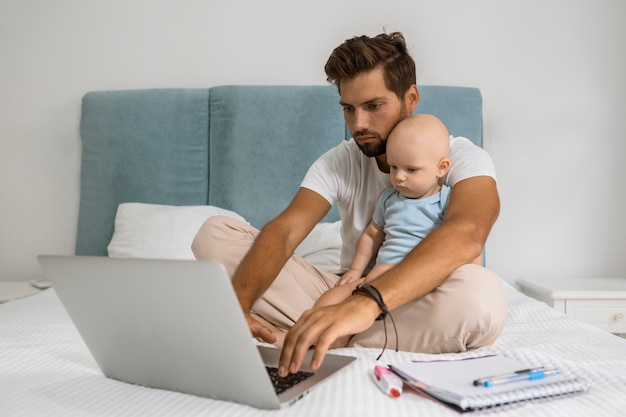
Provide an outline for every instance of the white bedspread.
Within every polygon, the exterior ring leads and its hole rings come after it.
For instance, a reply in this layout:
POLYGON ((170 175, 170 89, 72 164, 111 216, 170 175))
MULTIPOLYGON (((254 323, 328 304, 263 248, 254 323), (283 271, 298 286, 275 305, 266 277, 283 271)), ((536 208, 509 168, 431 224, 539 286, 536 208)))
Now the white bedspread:
MULTIPOLYGON (((377 417, 394 416, 453 416, 459 413, 407 391, 398 399, 389 398, 379 391, 370 378, 378 349, 343 349, 359 359, 290 408, 278 411, 264 411, 236 404, 132 385, 108 379, 102 375, 65 312, 53 290, 48 290, 34 296, 0 305, 0 416, 196 416, 296 416, 300 417, 341 416, 377 417)), ((581 396, 527 404, 495 413, 504 416, 603 416, 626 416, 626 340, 568 318, 546 306, 527 297, 505 283, 509 304, 507 323, 503 334, 494 346, 474 351, 445 356, 451 358, 497 353, 535 365, 559 367, 564 374, 587 378, 591 391, 581 396)), ((414 359, 427 359, 433 356, 388 350, 379 362, 383 364, 414 359)))

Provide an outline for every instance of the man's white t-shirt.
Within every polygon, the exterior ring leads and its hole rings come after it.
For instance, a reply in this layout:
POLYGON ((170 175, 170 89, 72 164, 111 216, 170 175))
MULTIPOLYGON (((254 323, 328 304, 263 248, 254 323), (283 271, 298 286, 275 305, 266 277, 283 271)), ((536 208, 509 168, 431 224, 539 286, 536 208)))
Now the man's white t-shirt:
MULTIPOLYGON (((337 203, 342 222, 341 226, 342 244, 340 263, 341 268, 347 270, 352 260, 358 240, 371 219, 378 198, 385 189, 391 186, 389 175, 380 171, 375 158, 365 156, 352 139, 341 143, 318 158, 309 169, 300 185, 319 194, 331 204, 337 203)), ((449 158, 452 166, 444 178, 444 183, 450 187, 467 178, 479 176, 488 176, 496 179, 495 167, 489 154, 466 138, 451 136, 449 158)))

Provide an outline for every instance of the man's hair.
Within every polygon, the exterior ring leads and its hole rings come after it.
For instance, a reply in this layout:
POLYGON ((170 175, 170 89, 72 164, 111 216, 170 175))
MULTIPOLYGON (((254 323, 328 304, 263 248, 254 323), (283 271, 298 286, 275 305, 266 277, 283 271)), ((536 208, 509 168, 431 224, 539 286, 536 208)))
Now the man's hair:
POLYGON ((380 66, 383 68, 383 76, 387 88, 402 99, 410 86, 416 83, 416 69, 414 61, 408 52, 404 36, 399 32, 394 32, 389 34, 383 33, 373 37, 363 36, 353 37, 334 49, 325 66, 325 71, 329 82, 337 87, 340 93, 340 81, 352 79, 360 74, 371 71, 380 66))

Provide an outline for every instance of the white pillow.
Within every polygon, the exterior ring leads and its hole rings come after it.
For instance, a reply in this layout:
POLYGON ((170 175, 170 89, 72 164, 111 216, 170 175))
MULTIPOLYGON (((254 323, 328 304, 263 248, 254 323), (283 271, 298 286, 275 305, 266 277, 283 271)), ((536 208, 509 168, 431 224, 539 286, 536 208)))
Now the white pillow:
MULTIPOLYGON (((191 244, 197 232, 206 219, 215 215, 223 215, 247 222, 243 217, 234 212, 214 206, 178 206, 137 203, 122 203, 118 207, 115 219, 114 232, 107 249, 109 257, 134 258, 182 259, 194 260, 195 258, 191 249, 191 244)), ((322 270, 338 270, 342 242, 340 232, 341 222, 318 224, 302 243, 296 248, 296 253, 322 270)))
POLYGON ((122 203, 118 207, 115 219, 114 233, 107 249, 110 257, 137 258, 184 259, 194 260, 195 258, 191 249, 191 244, 196 233, 207 218, 217 215, 222 215, 235 218, 245 222, 243 217, 234 212, 213 206, 178 206, 137 203, 122 203))
POLYGON ((322 270, 337 271, 340 269, 340 258, 342 243, 340 230, 342 222, 338 221, 333 223, 318 223, 311 232, 296 249, 296 253, 304 258, 309 262, 322 270))

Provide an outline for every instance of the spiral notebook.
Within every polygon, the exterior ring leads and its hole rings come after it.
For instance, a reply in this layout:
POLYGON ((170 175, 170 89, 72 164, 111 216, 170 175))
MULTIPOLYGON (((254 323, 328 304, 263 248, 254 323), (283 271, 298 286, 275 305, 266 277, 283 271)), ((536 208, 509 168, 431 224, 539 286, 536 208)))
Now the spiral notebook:
POLYGON ((585 380, 557 373, 544 378, 532 380, 528 379, 498 384, 491 386, 475 385, 474 381, 491 376, 505 375, 532 368, 526 364, 498 355, 486 356, 459 360, 423 361, 416 361, 390 365, 389 368, 401 378, 408 386, 433 399, 462 412, 479 410, 487 408, 508 406, 526 401, 542 400, 584 393, 589 389, 585 380))

